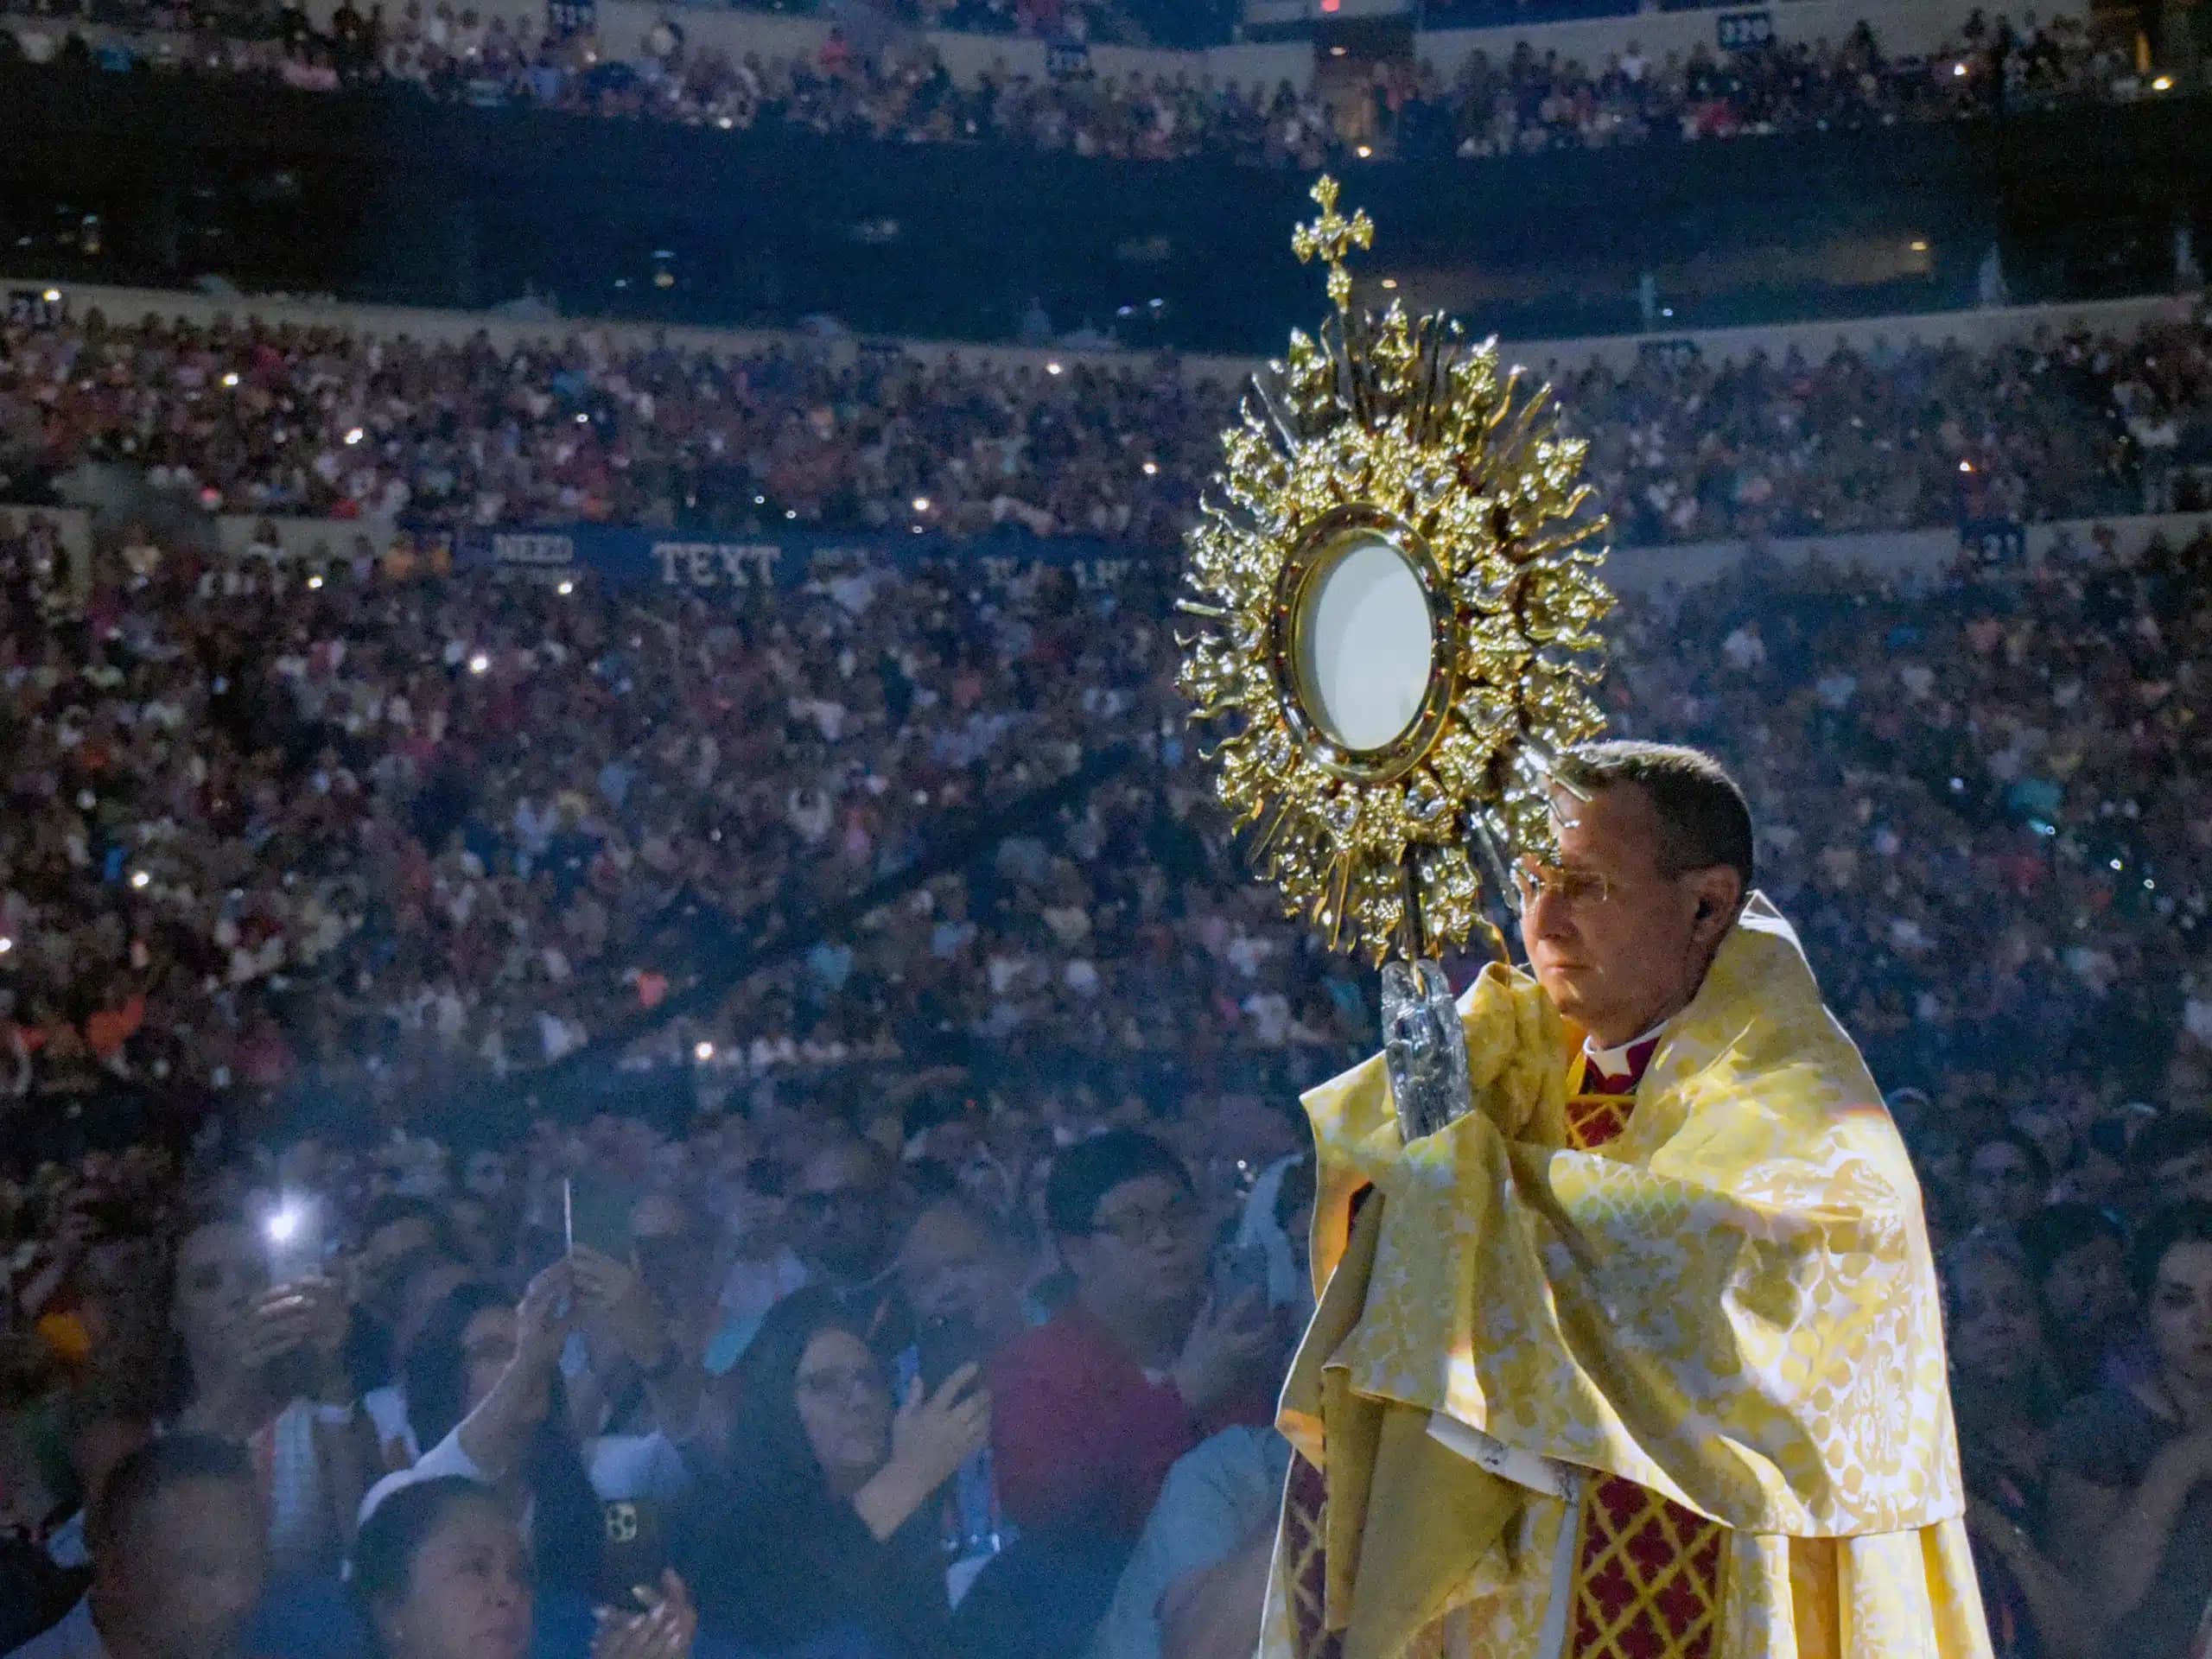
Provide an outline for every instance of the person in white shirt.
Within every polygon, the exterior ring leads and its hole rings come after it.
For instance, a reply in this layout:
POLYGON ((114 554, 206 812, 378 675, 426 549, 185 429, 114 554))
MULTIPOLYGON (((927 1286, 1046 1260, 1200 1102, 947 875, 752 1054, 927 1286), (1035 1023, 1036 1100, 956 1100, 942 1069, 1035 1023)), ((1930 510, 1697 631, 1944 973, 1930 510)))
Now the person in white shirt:
POLYGON ((426 1450, 410 1468, 385 1477, 370 1490, 360 1508, 363 1524, 394 1494, 426 1481, 459 1476, 493 1489, 521 1516, 542 1585, 588 1593, 598 1579, 604 1535, 601 1503, 666 1501, 690 1484, 685 1464, 663 1434, 601 1436, 580 1446, 567 1410, 559 1362, 581 1295, 573 1262, 563 1258, 534 1277, 518 1306, 510 1306, 494 1288, 474 1283, 462 1285, 431 1313, 409 1356, 404 1379, 411 1427, 426 1450))
POLYGON ((147 1443, 116 1465, 92 1510, 86 1527, 95 1573, 88 1592, 60 1623, 16 1649, 9 1659, 235 1659, 246 1621, 261 1597, 269 1570, 266 1529, 251 1465, 243 1447, 213 1435, 181 1433, 147 1443))
POLYGON ((178 1245, 170 1317, 186 1370, 186 1394, 170 1425, 225 1435, 250 1446, 261 1470, 269 1514, 269 1542, 280 1570, 313 1573, 332 1567, 342 1554, 374 1454, 342 1358, 351 1312, 334 1284, 320 1277, 271 1287, 268 1247, 243 1220, 217 1212, 187 1228, 178 1245))

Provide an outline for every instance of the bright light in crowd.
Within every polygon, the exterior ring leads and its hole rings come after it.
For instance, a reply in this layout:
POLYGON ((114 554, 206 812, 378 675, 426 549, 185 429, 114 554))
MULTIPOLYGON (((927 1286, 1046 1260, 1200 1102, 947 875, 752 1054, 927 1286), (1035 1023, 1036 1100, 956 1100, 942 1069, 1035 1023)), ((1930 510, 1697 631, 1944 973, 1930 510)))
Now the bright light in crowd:
POLYGON ((1958 470, 1962 474, 1971 474, 1974 470, 1973 465, 1969 460, 1962 459, 1959 463, 1958 470))
POLYGON ((1395 290, 1399 285, 1396 278, 1386 277, 1381 280, 1381 287, 1386 290, 1395 290))
POLYGON ((1929 250, 1929 245, 1925 239, 1916 238, 1910 243, 1910 250, 1916 253, 1926 253, 1929 250))
POLYGON ((918 514, 927 513, 931 509, 931 499, 926 496, 918 496, 912 499, 912 511, 918 514))
POLYGON ((490 665, 490 658, 486 652, 479 652, 470 657, 467 664, 471 674, 480 676, 487 672, 490 665))
POLYGON ((12 938, 5 936, 0 936, 0 955, 3 955, 12 950, 14 944, 12 938))
POLYGON ((557 584, 556 592, 563 596, 571 595, 575 591, 575 584, 573 579, 563 579, 557 584))
POLYGON ((2174 83, 2171 75, 2160 74, 2153 79, 2150 84, 2153 92, 2164 92, 2171 90, 2174 83))
POLYGON ((349 446, 358 445, 363 441, 365 435, 362 428, 355 427, 348 429, 344 437, 345 443, 349 446))
POLYGON ((701 1064, 710 1062, 714 1058, 715 1052, 714 1043, 702 1039, 696 1044, 694 1051, 695 1059, 701 1064))
POLYGON ((130 884, 134 889, 142 890, 149 886, 151 879, 149 874, 142 868, 132 872, 130 877, 130 884))
POLYGON ((1965 78, 1968 73, 1967 66, 1964 60, 1961 60, 1955 63, 1953 72, 1955 78, 1965 78))
POLYGON ((240 376, 234 371, 226 372, 222 378, 222 385, 226 388, 236 388, 240 383, 240 376))
POLYGON ((306 585, 311 590, 320 590, 323 585, 325 580, 319 573, 308 577, 306 585))
POLYGON ((1366 145, 1359 145, 1356 150, 1357 156, 1362 159, 1371 158, 1374 153, 1372 147, 1366 145))
POLYGON ((1142 463, 1141 470, 1144 476, 1148 478, 1156 476, 1160 470, 1156 461, 1147 460, 1142 463))
POLYGON ((1049 375, 1058 376, 1064 372, 1064 365, 1056 360, 1046 364, 1046 371, 1049 375))
POLYGON ((272 1244, 280 1246, 288 1245, 298 1237, 303 1223, 303 1217, 297 1204, 287 1203, 270 1214, 264 1225, 267 1237, 272 1244))
POLYGON ((717 124, 720 129, 725 130, 729 130, 733 129, 734 124, 733 118, 725 114, 718 119, 717 124))
POLYGON ((51 304, 59 303, 63 296, 58 289, 50 288, 43 291, 42 299, 45 303, 51 304))

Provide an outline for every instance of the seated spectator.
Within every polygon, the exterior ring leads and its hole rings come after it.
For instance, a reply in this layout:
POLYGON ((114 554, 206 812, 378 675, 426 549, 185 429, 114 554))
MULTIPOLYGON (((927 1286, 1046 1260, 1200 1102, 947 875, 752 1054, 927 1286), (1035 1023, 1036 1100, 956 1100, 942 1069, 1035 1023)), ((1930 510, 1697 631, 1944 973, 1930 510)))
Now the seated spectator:
POLYGON ((2129 1148, 2129 1159, 2141 1199, 2153 1205, 2184 1202, 2212 1204, 2212 1112, 2169 1113, 2143 1128, 2129 1148))
MULTIPOLYGON (((1289 1443, 1272 1427, 1235 1427, 1208 1438, 1173 1465, 1090 1649, 1090 1659, 1163 1659, 1162 1631, 1172 1605, 1186 1620, 1213 1623, 1215 1610, 1195 1617, 1186 1603, 1226 1599, 1251 1586, 1233 1573, 1210 1585, 1203 1582, 1235 1558, 1265 1545, 1271 1550, 1289 1462, 1289 1443)), ((1258 1646, 1261 1597, 1255 1594, 1249 1604, 1249 1630, 1230 1646, 1247 1654, 1258 1646)), ((1256 1587, 1264 1592, 1264 1571, 1256 1587)))
POLYGON ((2061 1415, 2053 1434, 2052 1534, 2104 1624, 2101 1649, 2136 1659, 2183 1659, 2212 1599, 2212 1205, 2191 1202, 2162 1211, 2144 1227, 2133 1258, 2151 1361, 2147 1376, 2126 1387, 2108 1387, 2075 1402, 2061 1415))
POLYGON ((448 1198, 445 1206, 446 1220, 459 1256, 476 1276, 496 1281, 504 1278, 509 1270, 504 1243, 512 1230, 501 1225, 505 1219, 493 1204, 472 1193, 462 1192, 448 1198))
POLYGON ((812 1152, 801 1166, 791 1186, 789 1201, 797 1222, 798 1249, 813 1283, 825 1287, 882 1352, 895 1352, 909 1338, 907 1314, 899 1302, 894 1272, 902 1201, 891 1159, 873 1143, 849 1135, 812 1152))
POLYGON ((170 1316, 181 1370, 172 1420, 177 1426, 234 1439, 250 1446, 266 1485, 270 1560, 281 1573, 320 1574, 334 1568, 352 1535, 353 1518, 372 1465, 367 1428, 341 1358, 349 1322, 347 1306, 335 1287, 324 1280, 270 1287, 264 1243, 246 1224, 217 1213, 188 1228, 178 1244, 170 1316))
POLYGON ((86 1530, 94 1572, 90 1589, 60 1623, 17 1649, 11 1659, 105 1659, 105 1656, 156 1656, 160 1659, 238 1659, 247 1620, 261 1596, 267 1573, 267 1525, 257 1503, 253 1468, 245 1451, 228 1439, 181 1432, 148 1443, 118 1463, 93 1507, 86 1530))
POLYGON ((1014 1338, 988 1370, 997 1408, 993 1463, 1004 1510, 1023 1535, 981 1574, 961 1612, 970 1653, 1008 1656, 1080 1648, 1105 1608, 1170 1466, 1210 1432, 1237 1422, 1263 1423, 1271 1419, 1280 1346, 1259 1294, 1217 1309, 1207 1296, 1208 1224, 1185 1167, 1163 1143, 1142 1132, 1121 1128, 1076 1144, 1058 1157, 1045 1188, 1046 1215, 1076 1285, 1072 1302, 1050 1322, 1014 1338))
POLYGON ((786 1240, 786 1206, 782 1169, 764 1159, 754 1159, 729 1189, 723 1227, 731 1259, 716 1300, 721 1318, 704 1359, 711 1375, 726 1375, 735 1364, 768 1312, 782 1299, 806 1284, 806 1268, 786 1240))
POLYGON ((473 1277, 469 1267, 430 1250, 416 1255, 400 1294, 398 1314, 393 1330, 394 1380, 366 1392, 361 1402, 378 1439, 379 1472, 389 1473, 411 1466, 423 1451, 408 1416, 404 1376, 406 1359, 432 1314, 455 1291, 473 1277))
POLYGON ((392 1335, 402 1317, 407 1283, 426 1255, 459 1260, 461 1255, 446 1214, 430 1199, 399 1193, 387 1193, 372 1199, 361 1222, 361 1243, 352 1262, 352 1294, 356 1313, 347 1352, 357 1381, 365 1389, 390 1382, 396 1376, 400 1358, 392 1335))
MULTIPOLYGON (((947 1377, 965 1363, 986 1363, 1028 1325, 1022 1297, 1022 1261, 1003 1230, 964 1198, 946 1196, 927 1205, 916 1218, 900 1248, 898 1268, 901 1291, 914 1321, 915 1344, 899 1360, 925 1386, 947 1377)), ((959 1471, 947 1510, 947 1549, 956 1560, 970 1563, 956 1583, 957 1595, 984 1561, 1013 1536, 997 1488, 991 1448, 982 1447, 959 1471)))
POLYGON ((364 1524, 396 1493, 441 1477, 457 1476, 487 1485, 528 1522, 535 1577, 541 1592, 561 1599, 563 1612, 572 1616, 599 1588, 603 1523, 600 1504, 570 1428, 558 1370, 559 1354, 569 1332, 563 1305, 573 1295, 564 1262, 537 1274, 517 1305, 492 1287, 468 1284, 451 1294, 427 1320, 409 1356, 404 1379, 411 1427, 424 1452, 410 1467, 381 1479, 362 1503, 364 1524))
POLYGON ((353 1555, 352 1585, 381 1659, 687 1659, 698 1623, 682 1580, 664 1568, 657 1589, 642 1592, 643 1609, 604 1616, 589 1643, 545 1643, 536 1626, 536 1596, 529 1550, 513 1519, 489 1490, 464 1478, 448 1475, 417 1484, 393 1496, 364 1524, 353 1555))
POLYGON ((2005 1127, 1986 1135, 1968 1150, 1964 1179, 1967 1218, 1974 1230, 2013 1232, 2043 1206, 2050 1184, 2050 1173, 2043 1151, 2026 1135, 2005 1127))
POLYGON ((920 1339, 934 1327, 952 1336, 971 1357, 982 1362, 996 1354, 1028 1325, 1022 1302, 1022 1262, 1002 1230, 963 1198, 944 1198, 923 1209, 909 1228, 897 1257, 899 1284, 920 1339))
POLYGON ((784 1300, 766 1319, 739 1365, 734 1468, 726 1481, 700 1488, 676 1528, 679 1569, 693 1587, 709 1636, 773 1651, 833 1642, 858 1659, 924 1659, 947 1652, 947 1599, 937 1498, 956 1470, 988 1441, 992 1402, 964 1365, 932 1392, 915 1384, 894 1414, 887 1372, 859 1325, 825 1287, 809 1287, 784 1300))
POLYGON ((624 1262, 580 1244, 569 1255, 580 1316, 590 1335, 591 1366, 572 1380, 571 1388, 593 1391, 590 1401, 575 1402, 580 1416, 607 1451, 616 1436, 632 1441, 657 1438, 673 1447, 703 1444, 707 1373, 702 1363, 713 1329, 711 1250, 697 1224, 680 1203, 666 1195, 651 1193, 633 1205, 630 1219, 631 1259, 624 1262))
POLYGON ((2002 1659, 2088 1659, 2090 1627, 2078 1614, 2078 1599, 2034 1541, 2046 1518, 2047 1436, 2061 1401, 2033 1287, 2023 1254, 2003 1233, 1978 1234, 1954 1247, 1943 1259, 1954 1398, 1968 1503, 1967 1518, 1996 1654, 2002 1659))
POLYGON ((1048 1324, 1020 1336, 994 1361, 989 1375, 997 1407, 994 1445, 1008 1514, 1027 1530, 1093 1523, 1131 1541, 1150 1511, 1168 1468, 1210 1430, 1237 1421, 1264 1422, 1272 1417, 1272 1332, 1255 1296, 1247 1306, 1213 1308, 1207 1295, 1207 1227, 1184 1165, 1161 1142, 1139 1131, 1118 1130, 1078 1144, 1059 1155, 1046 1188, 1049 1224, 1076 1281, 1074 1303, 1048 1324))
POLYGON ((2104 1382, 2134 1334, 2133 1300, 2128 1282, 2126 1231, 2117 1217, 2108 1211, 2085 1204, 2068 1203, 2050 1205, 2030 1218, 2019 1229, 2020 1244, 2035 1286, 2053 1363, 2064 1399, 2088 1392, 2104 1382))

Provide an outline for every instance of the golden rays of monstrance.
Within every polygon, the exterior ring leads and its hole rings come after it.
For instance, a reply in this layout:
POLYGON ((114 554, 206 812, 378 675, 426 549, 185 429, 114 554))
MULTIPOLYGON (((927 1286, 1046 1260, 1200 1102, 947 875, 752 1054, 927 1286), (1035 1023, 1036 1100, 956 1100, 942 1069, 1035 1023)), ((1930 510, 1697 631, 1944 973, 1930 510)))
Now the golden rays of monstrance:
POLYGON ((1346 254, 1371 245, 1373 226, 1364 213, 1340 215, 1335 180, 1322 177, 1311 192, 1321 215, 1293 236, 1300 261, 1323 260, 1333 311, 1314 339, 1294 330, 1286 362, 1270 363, 1223 437, 1224 462, 1187 538, 1181 609, 1200 625, 1183 638, 1179 683, 1199 719, 1218 722, 1217 792, 1249 838, 1254 867, 1336 948, 1420 958, 1465 940, 1478 926, 1498 947, 1480 902, 1484 880, 1507 895, 1511 859, 1550 853, 1549 770, 1560 751, 1602 729, 1593 692, 1604 663, 1597 625, 1612 602, 1596 575, 1605 518, 1589 510, 1583 441, 1558 437, 1548 387, 1525 391, 1518 366, 1502 372, 1495 340, 1472 346, 1447 316, 1354 311, 1346 254))

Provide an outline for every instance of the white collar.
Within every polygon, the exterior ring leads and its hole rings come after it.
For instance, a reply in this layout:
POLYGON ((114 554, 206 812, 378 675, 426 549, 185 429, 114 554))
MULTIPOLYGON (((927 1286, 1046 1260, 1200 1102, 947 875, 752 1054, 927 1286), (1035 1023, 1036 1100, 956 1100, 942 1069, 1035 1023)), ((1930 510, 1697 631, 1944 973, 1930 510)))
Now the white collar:
POLYGON ((1632 1069, 1630 1057, 1633 1051, 1656 1039, 1664 1031, 1669 1020, 1663 1020, 1647 1031, 1622 1044, 1605 1047, 1596 1046, 1586 1039, 1585 1053, 1590 1065, 1609 1080, 1628 1075, 1632 1069))

